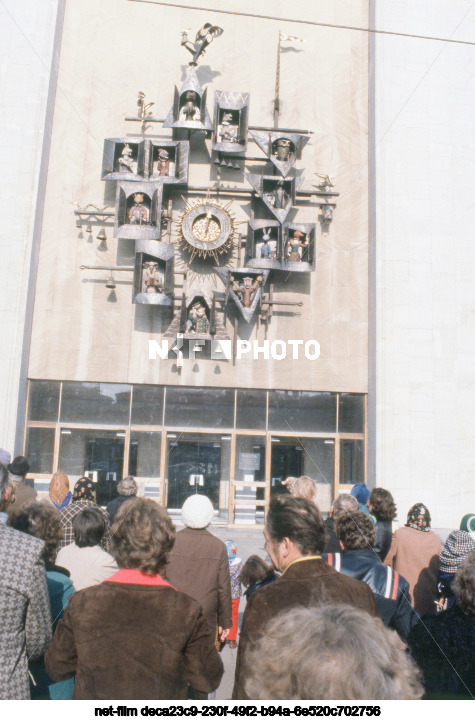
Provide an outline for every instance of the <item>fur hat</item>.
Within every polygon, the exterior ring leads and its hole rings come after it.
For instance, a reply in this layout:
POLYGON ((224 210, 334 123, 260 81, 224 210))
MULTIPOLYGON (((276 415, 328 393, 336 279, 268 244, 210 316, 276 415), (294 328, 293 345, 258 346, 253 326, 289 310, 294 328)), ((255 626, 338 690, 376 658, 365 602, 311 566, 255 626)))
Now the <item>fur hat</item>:
POLYGON ((181 517, 184 524, 188 527, 194 529, 199 529, 206 528, 211 522, 214 513, 212 504, 208 497, 200 494, 195 494, 187 498, 181 509, 181 517))
POLYGON ((370 491, 365 483, 360 482, 355 484, 351 490, 350 495, 356 498, 358 502, 364 505, 367 504, 370 495, 370 491))
POLYGON ((14 476, 23 477, 29 472, 30 466, 26 458, 22 456, 18 456, 7 466, 9 473, 14 476))
POLYGON ((6 467, 11 461, 11 454, 7 451, 4 449, 0 449, 0 463, 4 464, 6 467))
POLYGON ((439 559, 439 567, 441 571, 448 573, 455 573, 462 562, 466 558, 470 552, 475 550, 475 542, 467 532, 459 530, 452 531, 447 539, 439 559))
POLYGON ((475 540, 475 514, 467 514, 463 516, 460 525, 460 530, 468 532, 470 534, 471 538, 475 540))
POLYGON ((117 491, 120 496, 129 497, 137 495, 137 485, 135 480, 132 476, 128 476, 123 479, 117 483, 117 491))

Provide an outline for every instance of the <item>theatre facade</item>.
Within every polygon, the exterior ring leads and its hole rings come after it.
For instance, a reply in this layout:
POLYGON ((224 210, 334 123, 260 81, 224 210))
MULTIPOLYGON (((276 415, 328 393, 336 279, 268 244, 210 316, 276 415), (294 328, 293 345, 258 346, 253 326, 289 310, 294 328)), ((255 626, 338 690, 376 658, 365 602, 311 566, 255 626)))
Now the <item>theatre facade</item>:
MULTIPOLYGON (((231 524, 262 524, 267 502, 287 476, 309 475, 317 481, 319 506, 326 512, 337 492, 367 478, 368 299, 368 35, 340 32, 335 28, 273 20, 270 2, 261 3, 268 17, 256 18, 232 12, 234 3, 220 2, 222 13, 126 0, 65 2, 55 42, 59 55, 51 114, 29 352, 23 442, 36 489, 45 494, 53 471, 63 469, 73 481, 87 472, 97 481, 100 500, 107 502, 114 482, 129 473, 138 479, 140 491, 176 511, 191 492, 205 493, 212 501, 218 518, 231 524)), ((347 7, 355 24, 367 22, 368 3, 354 1, 347 7)), ((292 9, 294 19, 305 20, 304 2, 292 9)))

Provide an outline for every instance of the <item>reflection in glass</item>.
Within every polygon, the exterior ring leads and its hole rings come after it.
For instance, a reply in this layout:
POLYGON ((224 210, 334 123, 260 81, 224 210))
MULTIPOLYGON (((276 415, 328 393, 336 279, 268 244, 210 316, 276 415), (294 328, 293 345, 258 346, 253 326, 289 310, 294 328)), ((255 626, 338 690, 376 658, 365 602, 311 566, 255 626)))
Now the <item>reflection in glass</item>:
POLYGON ((334 470, 334 439, 273 437, 272 442, 271 473, 271 493, 281 492, 287 490, 282 485, 283 481, 290 476, 298 477, 303 475, 310 476, 317 484, 316 502, 321 512, 327 512, 331 507, 334 470))
POLYGON ((316 432, 336 432, 336 393, 297 391, 277 391, 269 391, 269 430, 316 432))
POLYGON ((339 433, 364 433, 364 394, 359 394, 339 393, 339 433))
POLYGON ((215 509, 228 507, 224 491, 229 483, 229 470, 231 437, 217 434, 179 433, 175 434, 171 433, 168 436, 168 508, 180 509, 187 497, 197 492, 206 495, 211 501, 215 509))
POLYGON ((165 417, 165 422, 167 426, 188 428, 198 427, 219 428, 233 428, 234 420, 234 390, 210 388, 211 389, 193 388, 167 387, 167 393, 165 417))
POLYGON ((50 474, 53 470, 53 459, 54 449, 55 429, 51 428, 28 428, 27 432, 26 451, 26 457, 29 461, 30 467, 29 473, 50 474))
POLYGON ((28 420, 35 421, 52 421, 56 422, 58 419, 58 413, 60 390, 60 383, 53 381, 30 381, 28 411, 28 420))
POLYGON ((61 421, 75 423, 114 424, 124 425, 129 423, 129 418, 131 387, 125 384, 99 383, 69 383, 63 383, 61 409, 61 421))
POLYGON ((116 496, 116 482, 122 479, 125 433, 124 431, 110 431, 90 429, 61 429, 58 468, 65 472, 69 477, 72 486, 82 475, 89 475, 97 484, 96 490, 97 502, 102 506, 116 496))
POLYGON ((353 485, 359 482, 364 482, 364 444, 363 440, 345 439, 340 440, 340 484, 348 484, 353 485))
POLYGON ((130 435, 129 462, 129 474, 135 477, 156 478, 160 476, 161 432, 140 432, 132 431, 130 435))
POLYGON ((164 386, 148 386, 136 385, 133 387, 131 423, 138 425, 162 425, 163 417, 163 406, 164 386))
POLYGON ((254 488, 248 483, 261 482, 265 480, 265 452, 266 448, 265 437, 261 436, 252 436, 238 435, 236 439, 236 447, 235 464, 233 480, 247 484, 235 487, 235 499, 237 503, 234 508, 234 523, 250 524, 263 523, 264 519, 264 510, 262 506, 256 507, 255 502, 264 500, 264 488, 254 488))
POLYGON ((237 397, 236 422, 236 428, 241 429, 247 429, 266 430, 266 391, 254 390, 237 390, 237 397))

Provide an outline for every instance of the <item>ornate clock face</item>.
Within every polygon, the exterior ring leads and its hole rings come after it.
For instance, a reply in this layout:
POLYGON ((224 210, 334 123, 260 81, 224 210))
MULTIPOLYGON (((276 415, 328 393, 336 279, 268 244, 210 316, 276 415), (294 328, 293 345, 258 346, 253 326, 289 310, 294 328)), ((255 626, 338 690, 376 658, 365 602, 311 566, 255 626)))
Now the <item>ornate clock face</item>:
POLYGON ((191 203, 186 200, 187 206, 181 215, 178 235, 179 239, 191 252, 191 260, 197 255, 201 257, 213 256, 217 263, 219 255, 228 250, 231 246, 235 231, 233 215, 228 210, 229 206, 223 206, 218 201, 198 199, 191 203))

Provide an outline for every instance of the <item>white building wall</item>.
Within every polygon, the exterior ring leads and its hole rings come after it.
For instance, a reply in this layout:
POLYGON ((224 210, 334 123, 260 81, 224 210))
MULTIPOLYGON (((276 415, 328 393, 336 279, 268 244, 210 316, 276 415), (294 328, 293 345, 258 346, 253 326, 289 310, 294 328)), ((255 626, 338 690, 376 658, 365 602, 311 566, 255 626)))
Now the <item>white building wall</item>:
MULTIPOLYGON (((403 522, 410 505, 421 500, 430 508, 434 527, 458 527, 462 515, 475 510, 475 81, 475 46, 389 35, 375 35, 375 179, 376 255, 375 392, 376 484, 392 490, 403 522)), ((472 0, 374 0, 376 29, 475 42, 475 8, 472 0)))
POLYGON ((0 313, 2 332, 0 347, 0 396, 2 403, 0 418, 0 447, 7 448, 13 455, 25 324, 27 316, 27 301, 39 175, 44 136, 45 120, 58 4, 58 0, 3 0, 0 6, 0 105, 2 109, 0 120, 0 161, 2 184, 0 203, 1 232, 0 237, 0 313))

